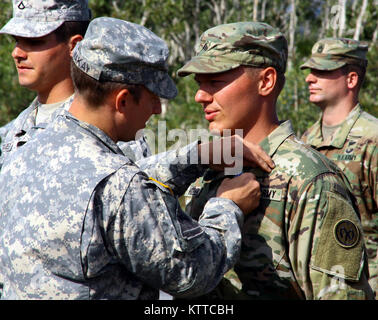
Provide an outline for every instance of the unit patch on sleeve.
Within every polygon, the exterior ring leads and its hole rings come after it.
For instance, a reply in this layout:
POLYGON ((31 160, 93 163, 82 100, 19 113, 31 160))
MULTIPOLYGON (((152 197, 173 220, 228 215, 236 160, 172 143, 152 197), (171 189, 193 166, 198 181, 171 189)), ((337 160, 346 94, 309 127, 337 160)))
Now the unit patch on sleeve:
POLYGON ((356 225, 351 221, 346 219, 342 219, 335 224, 334 231, 334 235, 337 242, 341 246, 346 248, 350 248, 357 244, 359 239, 360 235, 359 231, 356 225))

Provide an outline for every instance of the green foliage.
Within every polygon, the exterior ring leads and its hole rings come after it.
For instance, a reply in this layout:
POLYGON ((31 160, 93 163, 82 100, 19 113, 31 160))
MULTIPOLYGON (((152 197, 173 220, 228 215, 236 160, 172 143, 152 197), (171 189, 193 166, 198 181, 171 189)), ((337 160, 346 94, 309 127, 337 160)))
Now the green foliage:
POLYGON ((377 91, 378 75, 378 58, 377 60, 378 52, 378 46, 377 44, 370 47, 368 53, 368 65, 365 80, 362 87, 360 94, 360 101, 366 111, 370 113, 376 117, 378 117, 377 91))
MULTIPOLYGON (((202 107, 194 101, 197 86, 192 76, 182 78, 176 77, 176 71, 192 56, 195 43, 202 32, 219 23, 251 20, 253 16, 253 1, 249 0, 163 0, 138 0, 132 1, 114 0, 110 1, 100 0, 90 0, 89 4, 92 10, 93 18, 101 16, 110 16, 141 24, 152 30, 166 41, 171 51, 169 66, 170 72, 180 92, 175 99, 166 102, 167 110, 164 114, 151 118, 147 128, 157 130, 158 120, 167 121, 167 130, 175 128, 207 128, 207 123, 204 118, 202 107)), ((287 71, 285 86, 277 102, 279 119, 292 119, 294 128, 299 135, 319 117, 319 108, 308 102, 308 91, 305 79, 307 72, 298 68, 310 54, 312 45, 318 40, 324 20, 324 10, 339 3, 335 0, 296 0, 295 56, 292 61, 292 69, 287 71)), ((36 94, 19 86, 16 71, 10 54, 14 45, 11 37, 0 35, 0 72, 1 76, 0 93, 0 125, 5 124, 18 115, 31 101, 36 94)), ((377 9, 373 0, 369 2, 360 39, 370 42, 369 64, 365 82, 360 94, 360 101, 366 110, 377 117, 378 109, 376 101, 378 73, 378 44, 372 45, 372 36, 377 27, 377 9)), ((280 29, 288 38, 291 0, 259 0, 257 19, 280 29)), ((346 36, 352 37, 362 1, 356 2, 353 9, 354 0, 348 0, 346 11, 347 27, 346 36)), ((12 15, 11 0, 0 2, 0 25, 4 25, 12 15)), ((333 36, 334 30, 330 27, 324 31, 324 36, 333 36)))

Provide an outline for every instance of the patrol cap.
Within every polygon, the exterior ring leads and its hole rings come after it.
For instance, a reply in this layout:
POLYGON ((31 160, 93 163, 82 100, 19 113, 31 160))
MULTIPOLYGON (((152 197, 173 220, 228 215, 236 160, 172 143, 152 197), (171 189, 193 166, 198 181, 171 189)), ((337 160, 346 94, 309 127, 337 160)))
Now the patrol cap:
POLYGON ((66 21, 89 21, 91 17, 91 12, 88 6, 88 0, 13 0, 13 16, 8 22, 0 31, 0 33, 29 38, 42 37, 52 32, 61 26, 66 21))
POLYGON ((151 91, 160 97, 168 99, 174 98, 177 94, 177 90, 175 84, 168 74, 168 70, 166 61, 170 52, 165 42, 151 31, 143 26, 115 18, 107 17, 102 17, 92 20, 88 27, 87 31, 83 40, 77 43, 73 52, 73 61, 77 67, 91 77, 99 81, 105 81, 124 82, 128 84, 138 84, 143 85, 151 91))
POLYGON ((303 64, 299 67, 302 69, 310 68, 318 70, 326 70, 331 71, 342 67, 348 64, 359 65, 365 67, 367 66, 367 60, 366 56, 368 48, 367 44, 362 43, 356 40, 344 38, 326 38, 320 40, 313 45, 311 57, 303 64))
POLYGON ((192 73, 219 73, 234 69, 242 65, 257 67, 266 67, 271 66, 284 73, 286 69, 287 56, 288 54, 287 41, 283 34, 266 23, 256 22, 236 22, 238 23, 223 24, 209 29, 202 34, 199 43, 195 49, 196 55, 180 69, 178 71, 178 76, 186 76, 192 73))

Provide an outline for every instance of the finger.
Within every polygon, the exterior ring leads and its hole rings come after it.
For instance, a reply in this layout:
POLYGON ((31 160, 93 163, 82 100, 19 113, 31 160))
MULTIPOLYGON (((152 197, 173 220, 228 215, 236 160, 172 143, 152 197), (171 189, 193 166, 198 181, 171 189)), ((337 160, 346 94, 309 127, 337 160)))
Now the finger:
POLYGON ((265 170, 269 172, 275 167, 275 165, 273 161, 267 153, 258 145, 251 145, 246 149, 250 152, 247 155, 246 160, 256 164, 261 167, 265 170))

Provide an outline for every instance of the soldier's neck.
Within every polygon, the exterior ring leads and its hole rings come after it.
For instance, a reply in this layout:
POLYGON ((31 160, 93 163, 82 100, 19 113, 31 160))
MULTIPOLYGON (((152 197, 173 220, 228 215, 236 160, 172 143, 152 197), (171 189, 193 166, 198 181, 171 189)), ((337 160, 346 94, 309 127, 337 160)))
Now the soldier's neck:
POLYGON ((253 123, 249 129, 245 129, 243 133, 244 135, 244 139, 250 142, 257 144, 261 142, 272 132, 279 126, 279 121, 274 108, 272 108, 267 110, 269 111, 264 113, 264 112, 260 113, 260 117, 253 123))
POLYGON ((55 85, 54 86, 43 90, 38 91, 38 101, 43 104, 51 104, 66 100, 69 97, 74 94, 74 89, 73 84, 71 79, 66 79, 55 85))
POLYGON ((339 103, 329 104, 327 105, 322 107, 323 114, 322 115, 322 123, 328 126, 334 126, 342 123, 348 116, 352 109, 356 106, 358 102, 358 98, 354 99, 347 99, 337 102, 339 103))

